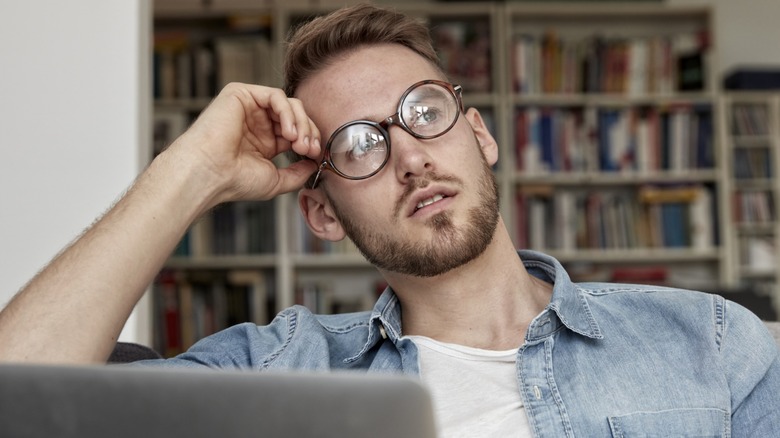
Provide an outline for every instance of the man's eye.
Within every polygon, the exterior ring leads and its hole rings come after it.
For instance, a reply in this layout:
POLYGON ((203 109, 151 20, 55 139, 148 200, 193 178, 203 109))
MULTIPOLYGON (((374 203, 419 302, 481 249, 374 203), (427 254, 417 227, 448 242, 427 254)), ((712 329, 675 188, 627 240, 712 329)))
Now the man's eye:
POLYGON ((384 143, 383 138, 381 135, 374 133, 367 133, 369 132, 351 136, 351 145, 347 153, 347 158, 354 160, 359 160, 364 158, 373 151, 379 147, 384 143))
POLYGON ((412 116, 411 121, 411 127, 416 127, 429 125, 435 123, 439 118, 440 111, 436 107, 424 106, 419 105, 414 107, 413 107, 411 112, 412 116))

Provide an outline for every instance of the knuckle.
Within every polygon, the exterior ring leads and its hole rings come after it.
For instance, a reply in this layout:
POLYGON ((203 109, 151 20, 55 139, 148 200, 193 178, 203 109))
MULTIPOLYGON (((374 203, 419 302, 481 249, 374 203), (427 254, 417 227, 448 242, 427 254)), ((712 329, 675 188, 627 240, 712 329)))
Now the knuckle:
POLYGON ((236 90, 241 88, 241 84, 237 82, 228 82, 223 88, 223 90, 228 91, 236 91, 236 90))

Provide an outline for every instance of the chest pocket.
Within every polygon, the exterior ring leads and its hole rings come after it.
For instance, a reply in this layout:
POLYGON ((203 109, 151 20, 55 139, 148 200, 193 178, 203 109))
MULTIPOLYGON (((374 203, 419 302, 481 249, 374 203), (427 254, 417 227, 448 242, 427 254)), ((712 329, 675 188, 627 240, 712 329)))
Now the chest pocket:
POLYGON ((721 409, 707 408, 699 409, 680 409, 651 412, 640 412, 608 418, 613 438, 629 438, 640 437, 644 438, 657 437, 669 438, 673 437, 722 438, 730 438, 730 418, 729 413, 721 409))

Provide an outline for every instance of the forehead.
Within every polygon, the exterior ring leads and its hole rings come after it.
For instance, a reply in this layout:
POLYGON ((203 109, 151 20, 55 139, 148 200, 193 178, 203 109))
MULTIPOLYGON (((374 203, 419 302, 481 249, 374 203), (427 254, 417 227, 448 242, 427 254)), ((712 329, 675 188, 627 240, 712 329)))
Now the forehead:
POLYGON ((358 119, 378 120, 387 116, 396 110, 399 98, 408 87, 416 82, 427 79, 443 79, 441 73, 425 59, 406 47, 388 44, 382 45, 366 46, 339 57, 324 68, 300 84, 296 95, 302 102, 307 113, 318 127, 325 138, 339 126, 347 122, 358 119))

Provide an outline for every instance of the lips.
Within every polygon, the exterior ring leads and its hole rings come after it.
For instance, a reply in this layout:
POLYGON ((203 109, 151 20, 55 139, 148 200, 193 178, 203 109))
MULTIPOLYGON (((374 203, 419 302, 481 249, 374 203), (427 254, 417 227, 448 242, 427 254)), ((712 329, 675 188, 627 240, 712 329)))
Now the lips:
POLYGON ((445 196, 441 194, 437 194, 432 197, 421 201, 416 205, 415 211, 439 201, 443 199, 444 199, 445 196))
POLYGON ((441 187, 430 187, 430 186, 425 189, 420 191, 413 196, 407 206, 408 216, 412 216, 417 212, 422 209, 457 195, 454 190, 441 187))

